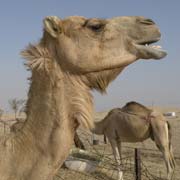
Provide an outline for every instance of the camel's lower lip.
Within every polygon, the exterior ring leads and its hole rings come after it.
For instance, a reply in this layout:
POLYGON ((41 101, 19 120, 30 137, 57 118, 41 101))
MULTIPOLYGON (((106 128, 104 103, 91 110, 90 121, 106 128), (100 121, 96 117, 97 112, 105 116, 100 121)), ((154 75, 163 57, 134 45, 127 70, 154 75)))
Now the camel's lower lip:
POLYGON ((161 49, 161 46, 151 46, 147 44, 144 45, 144 42, 142 46, 142 44, 137 44, 135 45, 138 50, 139 50, 140 54, 142 54, 142 57, 145 59, 152 59, 150 58, 155 59, 160 59, 164 58, 167 54, 167 52, 165 50, 161 49))

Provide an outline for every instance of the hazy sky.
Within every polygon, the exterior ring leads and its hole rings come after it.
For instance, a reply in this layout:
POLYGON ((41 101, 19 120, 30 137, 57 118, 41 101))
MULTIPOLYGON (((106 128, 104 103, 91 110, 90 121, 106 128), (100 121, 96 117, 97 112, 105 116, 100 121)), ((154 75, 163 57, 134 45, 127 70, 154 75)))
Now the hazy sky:
POLYGON ((0 108, 8 110, 8 100, 12 98, 25 98, 28 90, 28 84, 27 77, 30 76, 23 65, 23 61, 19 54, 20 51, 30 42, 37 42, 42 34, 42 19, 46 16, 51 15, 55 15, 63 18, 64 17, 72 15, 80 15, 88 17, 96 17, 107 18, 115 16, 139 15, 151 18, 157 23, 161 30, 162 34, 162 40, 158 44, 168 51, 168 56, 164 59, 160 61, 149 60, 149 61, 140 60, 134 64, 125 69, 123 73, 110 85, 107 92, 108 94, 103 96, 98 93, 94 93, 96 109, 99 111, 122 105, 126 102, 131 100, 135 100, 149 105, 153 103, 156 105, 171 106, 180 106, 180 41, 180 0, 167 1, 163 0, 110 0, 65 0, 18 0, 14 1, 6 0, 1 0, 0 3, 0 108))

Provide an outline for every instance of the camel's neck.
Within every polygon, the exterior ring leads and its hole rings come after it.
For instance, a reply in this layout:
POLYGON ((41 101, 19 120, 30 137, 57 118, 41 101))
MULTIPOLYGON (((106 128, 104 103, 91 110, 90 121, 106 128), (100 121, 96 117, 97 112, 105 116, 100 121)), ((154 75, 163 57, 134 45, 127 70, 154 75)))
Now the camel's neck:
POLYGON ((95 122, 94 128, 90 131, 92 131, 92 133, 99 135, 103 135, 106 127, 106 120, 104 117, 104 119, 98 122, 95 122))
POLYGON ((93 126, 93 113, 92 98, 87 87, 83 83, 82 79, 65 73, 64 73, 62 78, 56 74, 63 74, 59 72, 59 73, 54 74, 53 82, 49 77, 39 77, 38 74, 32 74, 32 81, 30 89, 29 94, 27 105, 27 119, 25 124, 23 128, 23 134, 31 134, 32 138, 36 141, 41 141, 39 142, 42 146, 42 148, 48 148, 49 144, 48 143, 52 140, 54 131, 60 130, 59 137, 54 138, 58 138, 56 142, 60 145, 60 140, 67 142, 67 131, 71 131, 70 135, 71 137, 74 135, 74 131, 77 127, 79 123, 89 128, 93 126), (63 135, 63 130, 66 135, 64 134, 65 139, 62 139, 63 135))
MULTIPOLYGON (((25 124, 23 129, 24 133, 30 132, 34 138, 38 137, 41 141, 42 144, 46 144, 48 138, 50 138, 54 129, 68 129, 72 130, 75 126, 77 127, 78 122, 84 125, 89 128, 93 126, 92 115, 93 117, 92 98, 89 92, 91 90, 86 86, 85 80, 83 76, 76 75, 66 72, 61 69, 62 68, 58 63, 62 62, 60 59, 54 60, 58 57, 54 54, 49 54, 49 50, 43 47, 43 43, 36 46, 30 46, 27 50, 23 52, 23 56, 29 61, 28 65, 32 70, 32 81, 28 97, 27 108, 27 120, 25 124)), ((49 48, 52 49, 51 45, 49 48)))
POLYGON ((89 94, 89 90, 84 84, 80 77, 75 77, 66 73, 64 73, 62 77, 57 75, 62 74, 60 71, 59 73, 54 74, 53 82, 49 77, 39 77, 38 74, 32 74, 32 80, 27 105, 27 120, 22 130, 24 135, 25 134, 31 135, 33 143, 42 151, 48 151, 49 147, 51 147, 50 150, 54 157, 55 162, 59 163, 60 161, 63 162, 67 156, 73 141, 74 131, 78 124, 82 124, 88 127, 92 127, 93 117, 92 119, 93 114, 92 99, 91 95, 89 94))
MULTIPOLYGON (((54 169, 60 166, 63 162, 67 156, 71 146, 73 142, 73 138, 76 126, 75 120, 70 114, 68 107, 67 97, 65 95, 66 88, 63 79, 56 74, 53 74, 53 79, 46 77, 41 77, 41 74, 37 73, 32 73, 32 81, 28 97, 27 108, 27 118, 22 130, 18 132, 17 136, 19 140, 20 138, 19 145, 22 146, 26 146, 30 147, 30 148, 36 158, 37 153, 40 162, 42 157, 45 158, 48 163, 50 168, 54 169)), ((25 152, 30 153, 28 148, 25 152)))
POLYGON ((47 140, 44 136, 50 137, 52 132, 51 131, 57 127, 67 125, 67 120, 66 122, 67 117, 67 113, 65 110, 66 102, 64 102, 64 91, 63 82, 60 77, 59 77, 54 74, 54 78, 53 80, 49 77, 42 77, 41 74, 37 73, 33 73, 32 76, 32 82, 30 88, 29 95, 28 93, 27 110, 27 119, 23 129, 24 133, 31 133, 34 138, 38 137, 38 139, 42 139, 41 142, 42 143, 43 139, 45 144, 47 140))

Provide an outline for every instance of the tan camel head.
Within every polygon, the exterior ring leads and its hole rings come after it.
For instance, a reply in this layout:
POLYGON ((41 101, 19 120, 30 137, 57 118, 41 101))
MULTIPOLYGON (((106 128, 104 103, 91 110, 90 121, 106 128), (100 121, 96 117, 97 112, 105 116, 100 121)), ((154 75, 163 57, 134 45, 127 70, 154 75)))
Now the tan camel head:
POLYGON ((111 61, 117 61, 116 68, 117 68, 121 57, 126 56, 132 56, 136 59, 151 59, 149 58, 158 59, 163 57, 167 54, 164 51, 144 45, 158 41, 160 38, 160 32, 155 23, 150 19, 146 19, 142 17, 118 17, 110 19, 98 19, 94 18, 90 19, 87 19, 83 17, 75 16, 69 17, 63 20, 55 16, 52 17, 48 17, 44 19, 44 29, 49 35, 53 37, 51 41, 56 41, 56 47, 61 56, 64 55, 67 62, 63 62, 69 67, 69 65, 74 66, 73 70, 85 72, 89 72, 102 70, 104 66, 104 69, 111 69, 111 61), (104 65, 104 62, 107 57, 109 60, 109 64, 104 65), (89 62, 94 63, 97 67, 92 66, 89 62))
POLYGON ((58 60, 58 62, 63 70, 72 74, 82 75, 86 74, 86 83, 92 88, 102 91, 104 91, 107 86, 122 70, 126 66, 132 63, 138 59, 162 59, 167 53, 156 47, 149 46, 147 45, 160 40, 160 31, 154 22, 150 19, 146 19, 143 17, 117 17, 110 19, 98 19, 96 18, 88 19, 84 17, 77 16, 73 16, 63 19, 61 19, 55 16, 49 16, 44 19, 44 34, 42 41, 50 50, 58 60))

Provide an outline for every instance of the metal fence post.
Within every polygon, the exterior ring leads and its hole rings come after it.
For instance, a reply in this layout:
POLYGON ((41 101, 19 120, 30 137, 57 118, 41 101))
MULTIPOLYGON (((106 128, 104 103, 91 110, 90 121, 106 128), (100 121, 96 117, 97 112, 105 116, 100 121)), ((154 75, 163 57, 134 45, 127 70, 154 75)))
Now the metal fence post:
POLYGON ((4 135, 6 131, 5 122, 3 124, 4 131, 4 135))
POLYGON ((135 148, 135 180, 141 180, 141 165, 140 150, 139 149, 135 148))

